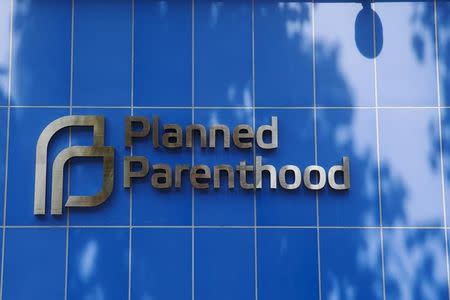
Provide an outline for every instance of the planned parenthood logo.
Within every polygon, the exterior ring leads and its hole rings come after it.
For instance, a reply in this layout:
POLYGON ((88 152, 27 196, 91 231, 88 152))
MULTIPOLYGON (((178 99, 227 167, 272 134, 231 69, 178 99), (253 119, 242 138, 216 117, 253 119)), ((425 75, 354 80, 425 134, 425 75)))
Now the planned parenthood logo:
MULTIPOLYGON (((186 180, 195 189, 235 189, 235 177, 241 189, 250 190, 261 190, 264 176, 269 177, 270 189, 297 190, 303 184, 309 191, 318 191, 328 186, 332 190, 343 191, 350 189, 350 161, 348 157, 342 157, 342 164, 331 166, 328 171, 317 165, 309 165, 302 171, 297 165, 287 164, 277 170, 274 165, 264 164, 261 156, 254 156, 254 165, 245 161, 236 161, 234 165, 228 164, 218 164, 211 167, 204 164, 193 165, 181 164, 173 165, 157 162, 150 164, 147 156, 124 156, 123 161, 123 188, 130 188, 135 180, 150 177, 148 181, 154 189, 179 190, 186 180)), ((75 126, 92 127, 94 137, 92 146, 71 146, 61 151, 53 162, 52 167, 51 204, 51 215, 62 215, 64 166, 72 157, 98 157, 103 159, 103 181, 101 189, 95 195, 77 196, 69 195, 65 207, 92 207, 104 203, 112 193, 114 182, 114 147, 104 146, 105 124, 103 116, 65 116, 50 123, 42 132, 37 142, 36 153, 34 215, 46 215, 46 202, 47 154, 50 140, 61 129, 75 126)), ((190 124, 184 128, 176 123, 160 124, 159 116, 153 116, 150 121, 147 117, 129 116, 124 119, 124 132, 125 147, 131 149, 135 139, 146 139, 152 142, 153 148, 174 149, 187 148, 193 152, 194 144, 202 149, 222 147, 227 151, 253 151, 255 147, 269 151, 275 151, 278 147, 278 118, 272 115, 270 124, 254 128, 246 124, 241 124, 232 129, 223 124, 216 124, 206 128, 201 124, 190 124), (218 142, 221 138, 220 147, 218 142)), ((155 155, 151 161, 159 159, 155 155)), ((172 151, 173 156, 178 153, 172 151)))

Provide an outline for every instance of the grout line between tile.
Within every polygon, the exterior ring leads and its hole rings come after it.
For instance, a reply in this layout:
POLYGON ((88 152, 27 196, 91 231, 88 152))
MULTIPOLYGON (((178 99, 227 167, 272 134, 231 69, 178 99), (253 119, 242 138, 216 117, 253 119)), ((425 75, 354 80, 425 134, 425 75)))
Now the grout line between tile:
MULTIPOLYGON (((74 70, 73 66, 74 60, 73 61, 74 45, 74 16, 75 0, 71 0, 71 15, 70 38, 70 74, 69 97, 69 114, 72 115, 73 111, 73 70, 74 70)), ((67 300, 68 296, 68 270, 69 262, 68 264, 69 252, 69 244, 70 222, 70 208, 67 207, 66 225, 65 248, 65 263, 64 286, 64 299, 67 300)), ((71 196, 70 195, 70 185, 71 177, 70 175, 71 165, 69 160, 67 167, 68 176, 67 179, 67 197, 71 196)), ((72 144, 72 130, 73 129, 69 128, 69 148, 72 144)))
MULTIPOLYGON (((439 126, 438 124, 439 134, 439 143, 440 159, 441 179, 442 197, 443 215, 444 227, 447 228, 446 196, 445 182, 444 161, 443 143, 442 126, 442 118, 441 111, 442 110, 438 109, 438 118, 439 126)), ((440 80, 439 52, 438 31, 437 0, 434 0, 433 4, 434 16, 434 30, 435 52, 436 73, 437 97, 438 107, 442 106, 441 105, 440 80)), ((444 230, 445 244, 446 263, 447 283, 447 289, 449 300, 450 298, 450 280, 449 261, 448 238, 448 234, 447 230, 444 230)))
MULTIPOLYGON (((450 227, 438 226, 359 226, 323 226, 293 225, 257 225, 256 229, 316 229, 318 228, 322 230, 332 229, 353 230, 379 230, 383 227, 383 230, 450 230, 450 227)), ((194 228, 199 229, 254 229, 255 225, 199 225, 195 226, 189 225, 132 225, 131 228, 136 229, 190 229, 194 228)), ((67 225, 6 225, 5 228, 10 229, 65 229, 67 225)), ((69 228, 102 229, 129 229, 131 225, 70 225, 69 228)))
POLYGON ((378 94, 377 67, 377 61, 376 57, 377 53, 376 40, 376 34, 375 19, 376 15, 375 8, 375 2, 373 2, 372 22, 374 55, 374 83, 375 103, 376 134, 376 144, 377 166, 378 192, 379 219, 380 229, 379 228, 380 235, 380 247, 382 282, 382 291, 383 299, 386 300, 386 292, 385 273, 384 250, 384 235, 382 202, 381 181, 381 168, 380 149, 379 126, 379 117, 378 94))
MULTIPOLYGON (((191 120, 193 125, 195 118, 194 114, 195 106, 195 0, 192 0, 191 5, 191 120)), ((195 192, 192 186, 191 189, 191 300, 195 300, 195 192)), ((191 162, 194 166, 195 155, 194 157, 195 147, 193 146, 191 150, 191 162)))
MULTIPOLYGON (((256 112, 255 108, 256 104, 256 89, 255 84, 256 80, 255 75, 255 0, 252 0, 251 4, 252 6, 251 13, 251 43, 252 55, 251 53, 252 61, 252 108, 253 106, 252 115, 253 129, 255 132, 256 124, 256 112)), ((253 220, 254 229, 253 227, 254 236, 254 286, 255 300, 258 300, 258 244, 257 213, 256 194, 256 190, 254 185, 253 194, 253 220)), ((256 146, 257 145, 253 144, 253 165, 256 160, 256 146)), ((253 171, 254 179, 254 184, 256 184, 256 175, 253 171)))
POLYGON ((12 47, 13 39, 13 28, 14 0, 10 0, 10 8, 9 49, 9 59, 8 63, 9 67, 8 86, 7 99, 7 126, 6 130, 5 161, 5 169, 4 188, 3 211, 2 236, 2 244, 1 263, 0 286, 0 299, 3 299, 4 275, 5 256, 6 232, 6 214, 8 187, 8 180, 9 158, 10 127, 11 95, 12 97, 12 55, 13 45, 12 47))
MULTIPOLYGON (((131 60, 130 89, 130 101, 131 105, 130 110, 131 116, 134 116, 134 78, 135 46, 135 0, 131 0, 131 60)), ((132 296, 132 250, 132 246, 133 230, 132 232, 133 224, 133 189, 130 185, 129 192, 129 232, 128 271, 128 300, 131 300, 132 296)), ((130 152, 131 156, 133 156, 133 145, 131 145, 130 152)))
MULTIPOLYGON (((313 67, 312 65, 313 79, 313 120, 314 124, 313 128, 314 132, 314 156, 315 164, 318 164, 318 140, 317 133, 317 110, 316 71, 315 38, 315 1, 313 0, 311 4, 312 43, 312 59, 313 67)), ((317 229, 316 227, 317 249, 317 261, 318 283, 318 290, 319 300, 323 299, 322 298, 321 268, 321 259, 320 236, 320 217, 319 196, 319 192, 317 191, 315 192, 316 212, 316 221, 317 229)))
MULTIPOLYGON (((379 107, 371 106, 295 106, 195 106, 195 109, 204 110, 214 110, 218 109, 229 110, 289 110, 359 110, 397 110, 405 110, 412 109, 410 110, 425 109, 450 109, 450 106, 377 106, 379 107)), ((15 109, 21 108, 32 109, 62 109, 66 108, 81 109, 131 109, 131 106, 98 106, 76 105, 69 106, 61 105, 49 106, 41 105, 0 105, 0 108, 7 108, 9 107, 15 109)), ((188 110, 192 109, 192 106, 133 106, 134 109, 173 109, 188 110)))

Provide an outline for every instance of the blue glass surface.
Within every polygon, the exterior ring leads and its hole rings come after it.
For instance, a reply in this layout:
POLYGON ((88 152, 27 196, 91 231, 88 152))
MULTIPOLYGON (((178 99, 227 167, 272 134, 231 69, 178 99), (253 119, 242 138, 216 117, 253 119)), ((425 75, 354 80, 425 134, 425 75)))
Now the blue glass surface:
MULTIPOLYGON (((7 109, 0 109, 0 194, 0 199, 1 203, 0 205, 1 211, 3 211, 4 199, 5 177, 5 168, 6 163, 5 159, 1 159, 5 157, 6 157, 6 152, 7 124, 7 109)), ((3 225, 3 213, 0 219, 3 225)))
POLYGON ((443 224, 443 207, 441 179, 441 170, 439 160, 439 152, 436 148, 439 136, 438 129, 438 112, 434 109, 389 109, 379 111, 381 174, 381 183, 383 218, 383 225, 388 226, 438 226, 443 224))
POLYGON ((233 299, 254 299, 255 286, 254 277, 254 234, 253 229, 195 229, 195 298, 199 300, 205 300, 214 299, 218 300, 233 299))
POLYGON ((9 64, 10 60, 10 38, 11 28, 10 23, 11 5, 11 1, 7 0, 1 0, 0 3, 0 105, 6 105, 7 103, 10 68, 9 64))
POLYGON ((255 73, 256 96, 255 101, 257 106, 313 106, 313 72, 311 4, 305 1, 279 2, 263 0, 264 1, 255 1, 255 73))
POLYGON ((374 64, 372 59, 374 51, 373 26, 373 14, 369 7, 363 9, 361 3, 347 3, 323 1, 319 1, 315 6, 315 28, 316 94, 318 106, 375 106, 374 71, 374 64), (360 19, 355 20, 355 16, 360 19))
POLYGON ((385 270, 386 292, 386 299, 447 299, 448 293, 444 231, 442 230, 384 230, 384 254, 385 270))
POLYGON ((92 1, 86 0, 79 0, 75 2, 74 15, 74 62, 73 101, 73 105, 98 105, 117 106, 130 105, 131 83, 131 59, 132 55, 131 36, 131 1, 125 0, 117 0, 113 1, 101 0, 92 1))
POLYGON ((70 114, 68 109, 24 108, 13 108, 11 111, 9 157, 8 180, 7 207, 7 213, 6 221, 8 225, 48 225, 65 224, 66 216, 54 216, 50 215, 50 203, 52 172, 52 163, 59 152, 68 146, 69 140, 69 129, 63 129, 53 136, 48 148, 47 179, 46 215, 38 216, 33 216, 34 198, 34 178, 35 168, 36 146, 37 141, 43 129, 52 121, 62 116, 70 114))
POLYGON ((14 31, 12 50, 12 104, 19 105, 68 105, 70 88, 71 8, 71 0, 63 0, 55 2, 49 1, 30 1, 24 2, 15 0, 16 7, 14 11, 14 31))
POLYGON ((440 81, 441 105, 450 105, 450 3, 447 1, 437 1, 437 15, 438 19, 437 24, 438 41, 440 81))
POLYGON ((133 247, 132 268, 133 272, 132 281, 132 299, 191 299, 191 285, 192 281, 191 276, 191 229, 134 229, 132 238, 133 242, 133 247))
POLYGON ((321 273, 322 279, 321 283, 323 299, 383 299, 382 280, 381 250, 380 231, 372 229, 322 229, 320 233, 321 273))
POLYGON ((195 2, 195 106, 252 106, 252 72, 251 13, 251 1, 247 0, 239 1, 228 1, 200 0, 195 2))
POLYGON ((3 293, 3 298, 17 300, 42 299, 55 300, 64 299, 65 273, 65 249, 66 231, 62 228, 49 228, 29 229, 6 229, 4 272, 3 293))
POLYGON ((190 1, 177 0, 173 1, 156 1, 136 0, 135 5, 135 42, 134 47, 135 51, 134 60, 135 68, 134 81, 134 88, 135 94, 134 105, 143 106, 153 105, 160 106, 163 102, 165 106, 191 106, 191 91, 192 33, 191 29, 192 19, 192 5, 190 1))
MULTIPOLYGON (((5 244, 0 233, 0 247, 4 252, 2 299, 65 299, 107 299, 157 299, 319 299, 380 299, 385 291, 387 299, 448 299, 447 254, 444 215, 450 215, 450 108, 438 108, 438 79, 442 106, 449 103, 450 2, 432 1, 331 2, 327 1, 215 0, 184 1, 180 0, 48 1, 0 0, 0 225, 6 203, 5 244), (92 145, 92 128, 75 128, 60 131, 49 143, 46 216, 33 216, 36 142, 45 125, 69 113, 105 116, 105 145, 115 147, 114 193, 99 207, 63 209, 63 216, 50 216, 51 166, 58 152, 70 145, 92 145), (285 164, 296 164, 302 169, 316 163, 326 168, 342 163, 342 156, 350 157, 351 190, 335 192, 327 186, 316 194, 302 184, 297 191, 270 190, 268 174, 263 174, 263 190, 242 190, 235 171, 235 190, 227 190, 225 177, 221 177, 221 189, 203 191, 192 189, 188 174, 183 175, 182 189, 158 190, 151 186, 151 175, 132 181, 132 189, 123 188, 123 160, 126 155, 144 155, 151 165, 164 162, 174 168, 176 164, 237 165, 241 159, 253 164, 254 154, 262 156, 263 164, 273 164, 278 170, 285 164), (131 114, 148 117, 160 116, 160 138, 165 124, 176 123, 184 128, 193 122, 208 126, 221 123, 233 129, 236 124, 269 125, 271 116, 278 116, 279 146, 273 150, 232 148, 224 150, 221 134, 215 149, 200 149, 197 137, 194 141, 196 150, 153 148, 150 136, 133 139, 133 150, 124 147, 124 118, 131 114), (7 125, 7 102, 10 69, 12 76, 11 122, 7 125), (4 187, 8 127, 9 135, 8 187, 4 187), (10 68, 10 31, 12 35, 12 64, 10 68), (313 111, 314 97, 319 108, 313 111), (377 94, 379 110, 374 109, 377 94), (14 18, 10 29, 11 7, 14 18)), ((102 160, 73 158, 64 173, 64 196, 94 194, 101 187, 102 160)))
POLYGON ((128 283, 129 259, 129 234, 128 229, 94 229, 76 228, 70 230, 69 234, 68 289, 68 299, 126 299, 128 295, 128 283))
POLYGON ((257 231, 258 239, 258 292, 261 300, 282 298, 286 300, 293 299, 318 299, 319 289, 318 281, 317 252, 317 238, 315 229, 262 229, 257 231))
MULTIPOLYGON (((256 151, 256 155, 262 156, 262 164, 273 164, 278 171, 282 166, 290 164, 297 165, 302 172, 307 166, 314 164, 314 141, 313 114, 312 110, 269 110, 264 109, 256 111, 256 127, 266 124, 270 124, 272 116, 278 116, 278 149, 266 150, 257 147, 256 151)), ((275 191, 270 189, 269 175, 264 171, 262 181, 262 189, 256 191, 257 213, 257 224, 262 226, 285 225, 316 225, 316 204, 315 193, 308 190, 302 185, 296 190, 283 190, 280 185, 275 191)))
MULTIPOLYGON (((449 224, 450 218, 449 214, 450 204, 450 197, 449 193, 450 189, 450 110, 442 108, 441 112, 442 148, 443 170, 445 194, 446 214, 447 220, 447 224, 449 224)), ((442 157, 440 157, 441 151, 439 141, 436 137, 433 149, 434 154, 435 152, 434 160, 434 164, 440 163, 440 161, 436 161, 442 157)))
MULTIPOLYGON (((195 225, 251 225, 254 223, 253 210, 254 202, 253 204, 254 194, 253 190, 243 190, 240 186, 238 173, 234 172, 234 180, 235 188, 231 190, 228 187, 228 180, 225 175, 221 177, 221 189, 214 189, 212 178, 209 190, 195 190, 195 225)), ((223 135, 218 135, 215 149, 200 149, 198 139, 195 145, 195 153, 194 160, 195 164, 207 164, 211 169, 211 174, 214 174, 213 166, 219 164, 228 164, 235 168, 242 161, 246 161, 248 165, 253 165, 253 148, 247 149, 238 149, 230 138, 230 148, 226 150, 223 147, 223 135)), ((196 122, 208 127, 213 125, 224 124, 228 126, 232 135, 235 127, 239 124, 246 124, 253 127, 253 112, 251 109, 227 110, 208 110, 195 110, 194 118, 196 122)), ((251 174, 248 179, 248 182, 253 182, 251 174)))
MULTIPOLYGON (((342 165, 342 159, 344 155, 350 158, 350 172, 351 186, 348 191, 335 191, 327 186, 319 193, 320 225, 327 226, 374 226, 379 225, 379 208, 378 185, 377 157, 376 122, 375 110, 350 109, 340 110, 321 110, 317 112, 318 152, 318 164, 327 170, 334 165, 342 165)), ((338 178, 338 182, 342 182, 342 178, 338 178)))
MULTIPOLYGON (((129 191, 123 188, 123 170, 122 163, 126 155, 130 155, 130 151, 125 149, 124 126, 124 121, 126 117, 130 115, 130 109, 90 109, 81 108, 72 110, 74 115, 100 115, 105 117, 105 146, 109 146, 114 147, 115 154, 114 185, 112 193, 105 203, 101 205, 88 210, 81 208, 71 208, 70 224, 77 225, 129 225, 129 212, 130 202, 129 191)), ((103 182, 103 163, 101 158, 96 159, 92 158, 76 158, 71 160, 70 167, 70 195, 94 195, 101 189, 103 182)), ((72 128, 71 137, 72 145, 93 145, 93 135, 92 128, 82 127, 72 128)))
MULTIPOLYGON (((190 183, 186 181, 182 185, 181 189, 160 190, 156 189, 151 186, 151 174, 142 179, 133 180, 132 186, 133 200, 133 225, 192 225, 192 189, 190 183)), ((185 147, 177 149, 167 149, 162 146, 162 140, 160 140, 161 146, 157 149, 153 148, 151 135, 140 139, 134 139, 133 146, 133 155, 141 155, 146 157, 149 161, 149 165, 162 163, 170 165, 174 171, 176 164, 186 164, 191 165, 192 161, 192 154, 190 150, 185 147)), ((151 121, 153 116, 159 116, 160 122, 159 129, 161 138, 164 124, 174 123, 178 124, 183 128, 192 123, 192 109, 178 109, 174 110, 158 109, 134 109, 134 116, 145 116, 151 121)), ((182 180, 188 180, 187 176, 182 180)))
POLYGON ((378 55, 377 60, 378 104, 382 106, 437 106, 437 98, 435 43, 433 24, 434 22, 433 1, 421 2, 412 1, 410 2, 389 2, 377 3, 375 10, 379 16, 383 25, 382 32, 376 29, 376 36, 383 35, 383 48, 378 55))

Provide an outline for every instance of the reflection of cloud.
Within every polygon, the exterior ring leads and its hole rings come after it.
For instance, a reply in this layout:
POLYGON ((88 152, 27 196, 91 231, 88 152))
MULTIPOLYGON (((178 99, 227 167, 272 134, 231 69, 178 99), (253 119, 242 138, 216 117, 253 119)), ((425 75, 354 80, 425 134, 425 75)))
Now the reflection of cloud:
POLYGON ((82 251, 80 260, 79 264, 79 268, 80 278, 86 282, 87 281, 88 281, 93 272, 95 264, 95 261, 98 254, 98 247, 95 241, 91 240, 87 244, 84 250, 82 251))
MULTIPOLYGON (((7 95, 8 79, 9 57, 9 43, 0 43, 0 95, 7 95)), ((2 41, 9 41, 10 19, 10 11, 9 6, 7 1, 0 1, 0 36, 2 41)))
POLYGON ((309 51, 312 45, 309 41, 311 41, 310 37, 312 36, 312 29, 311 24, 305 16, 309 16, 309 9, 308 4, 304 3, 290 3, 280 2, 278 5, 279 11, 282 12, 287 11, 291 17, 286 17, 286 34, 288 39, 297 39, 298 41, 300 50, 309 51))
POLYGON ((339 299, 351 300, 355 299, 355 288, 348 280, 336 278, 337 277, 333 276, 331 278, 332 283, 331 284, 331 289, 330 294, 328 299, 333 300, 341 300, 339 299), (345 296, 341 298, 339 295, 343 295, 345 296))
POLYGON ((165 17, 167 13, 168 9, 168 5, 167 1, 160 1, 159 5, 160 15, 160 16, 165 17))
POLYGON ((421 232, 413 230, 391 230, 386 233, 385 246, 389 251, 385 255, 387 263, 386 270, 390 280, 392 280, 396 289, 395 293, 398 299, 413 299, 418 297, 425 299, 440 299, 440 294, 446 282, 445 264, 446 266, 445 253, 442 236, 435 232, 425 231, 421 232))
POLYGON ((223 2, 215 2, 211 4, 210 9, 210 27, 214 27, 218 24, 219 14, 220 16, 220 11, 224 4, 223 2))
POLYGON ((88 293, 84 298, 84 300, 104 300, 105 298, 104 292, 102 288, 101 287, 97 285, 98 286, 95 286, 91 293, 88 293))
POLYGON ((432 153, 432 144, 428 142, 430 138, 430 124, 432 124, 435 132, 437 128, 437 114, 435 110, 423 110, 419 111, 395 109, 380 112, 380 153, 383 164, 389 167, 392 175, 390 179, 384 174, 382 187, 383 195, 388 198, 382 201, 387 204, 396 202, 401 206, 401 210, 395 215, 390 212, 395 219, 390 221, 395 225, 413 224, 420 225, 440 224, 442 216, 441 174, 439 168, 433 168, 428 159, 432 153), (399 182, 406 192, 404 199, 394 199, 391 195, 395 195, 395 191, 399 186, 399 182))

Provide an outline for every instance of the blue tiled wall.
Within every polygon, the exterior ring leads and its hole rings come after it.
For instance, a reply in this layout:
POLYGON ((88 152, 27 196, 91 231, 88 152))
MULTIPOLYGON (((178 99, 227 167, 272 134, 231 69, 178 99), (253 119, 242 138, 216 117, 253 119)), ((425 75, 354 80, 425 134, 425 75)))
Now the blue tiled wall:
MULTIPOLYGON (((449 1, 381 1, 376 3, 341 1, 306 1, 280 2, 269 0, 190 1, 122 0, 0 0, 0 199, 1 297, 6 300, 37 299, 189 299, 207 300, 234 299, 449 299, 448 229, 450 202, 450 5, 449 1), (33 216, 35 144, 45 125, 57 118, 69 114, 105 116, 105 144, 115 148, 115 185, 112 195, 103 205, 93 208, 64 209, 62 216, 33 216), (349 155, 351 163, 351 190, 340 193, 326 188, 316 194, 301 187, 298 191, 270 190, 265 177, 262 190, 228 189, 222 185, 222 189, 194 190, 186 183, 180 190, 162 191, 152 188, 148 177, 134 182, 130 190, 123 188, 122 158, 130 154, 148 156, 150 163, 189 164, 238 164, 241 159, 253 164, 255 154, 279 168, 288 163, 302 168, 315 163, 328 168, 349 155), (244 123, 255 127, 270 123, 271 116, 279 116, 279 146, 276 150, 224 148, 219 138, 217 149, 153 149, 150 138, 136 139, 132 149, 125 148, 123 119, 130 114, 149 117, 157 114, 163 123, 177 123, 183 126, 196 122, 206 125, 223 123, 231 127, 244 123)), ((74 159, 65 173, 64 195, 92 194, 99 189, 102 170, 101 161, 94 159, 74 159)), ((49 162, 68 145, 92 145, 92 131, 82 128, 64 129, 53 138, 49 150, 49 162)), ((47 190, 52 183, 48 174, 47 190)))

